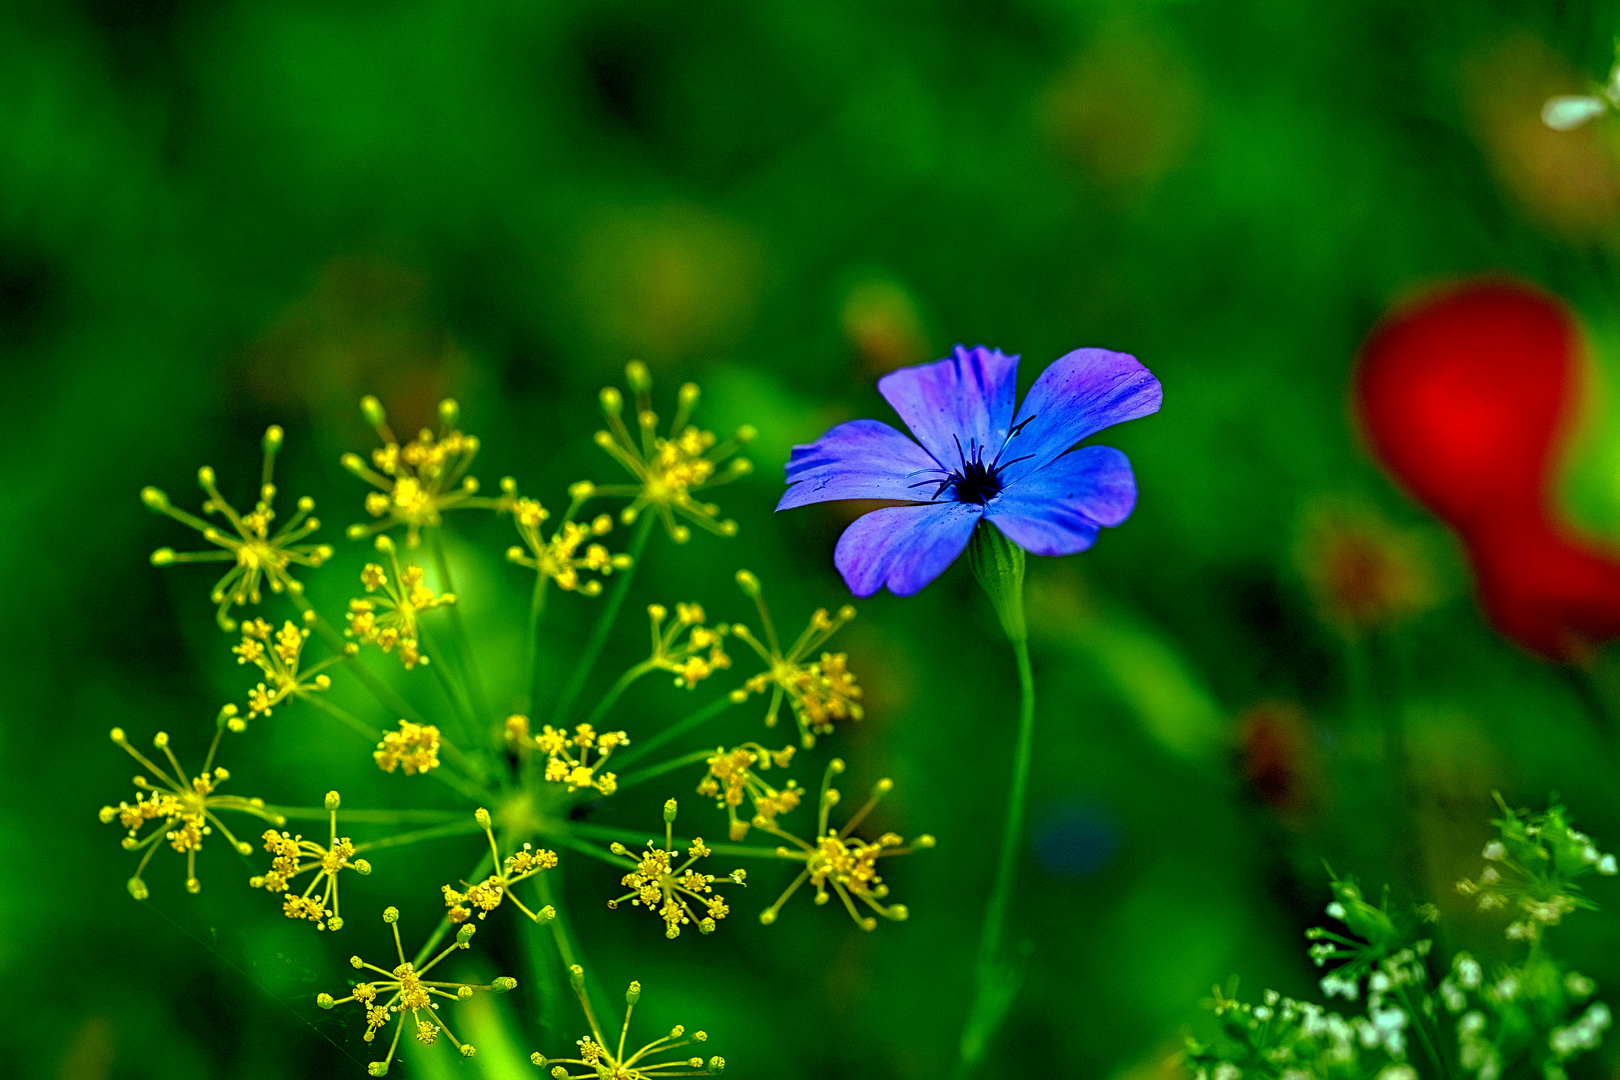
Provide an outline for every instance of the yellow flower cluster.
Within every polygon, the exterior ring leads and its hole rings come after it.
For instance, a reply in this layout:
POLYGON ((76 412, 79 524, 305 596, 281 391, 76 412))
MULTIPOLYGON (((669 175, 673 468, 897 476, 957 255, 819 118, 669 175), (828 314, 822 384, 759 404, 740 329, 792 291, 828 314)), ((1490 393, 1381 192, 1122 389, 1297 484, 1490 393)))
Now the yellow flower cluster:
MULTIPOLYGON (((272 636, 272 626, 261 619, 252 619, 241 624, 242 641, 232 649, 240 664, 255 664, 266 678, 249 692, 247 719, 271 714, 274 707, 289 698, 327 690, 331 681, 323 671, 352 655, 353 645, 344 653, 329 658, 300 673, 301 653, 310 633, 309 628, 301 628, 289 620, 272 636)), ((233 731, 245 730, 245 719, 233 716, 227 723, 233 731)))
POLYGON ((665 628, 664 623, 669 615, 668 609, 660 604, 649 605, 648 612, 651 624, 652 654, 646 664, 649 669, 664 670, 675 674, 675 686, 690 689, 717 671, 729 668, 732 660, 724 651, 723 642, 731 628, 724 623, 711 627, 705 626, 706 614, 700 605, 693 603, 676 604, 675 618, 665 628), (679 640, 683 630, 687 635, 685 640, 679 640))
POLYGON ((329 843, 325 846, 282 831, 268 830, 263 834, 264 848, 273 855, 271 869, 265 874, 251 877, 249 886, 284 895, 283 911, 287 918, 307 920, 316 924, 317 929, 340 930, 344 924, 339 911, 338 880, 340 871, 347 868, 365 877, 372 870, 368 861, 354 857, 358 850, 351 839, 337 837, 337 812, 340 805, 340 795, 334 791, 327 794, 324 805, 331 815, 329 843), (292 879, 310 870, 318 871, 302 894, 289 893, 292 879), (324 888, 318 896, 315 891, 324 884, 324 888))
POLYGON ((633 1009, 641 997, 641 983, 632 981, 627 991, 625 1015, 618 1040, 610 1043, 598 1022, 586 990, 583 969, 577 964, 569 968, 570 980, 592 1031, 576 1042, 580 1056, 574 1058, 548 1058, 536 1051, 529 1059, 538 1067, 550 1066, 550 1076, 555 1080, 651 1080, 663 1077, 721 1074, 725 1067, 725 1059, 714 1055, 706 1062, 699 1056, 659 1060, 662 1056, 694 1043, 707 1042, 707 1034, 700 1030, 688 1034, 684 1026, 676 1025, 668 1034, 627 1053, 627 1043, 633 1009), (567 1066, 580 1066, 584 1071, 574 1074, 567 1066))
MULTIPOLYGON (((712 853, 701 838, 695 838, 687 850, 687 859, 676 866, 678 855, 673 842, 672 826, 678 804, 672 799, 666 802, 664 810, 666 833, 663 847, 658 847, 652 839, 647 842, 646 850, 638 855, 631 871, 621 879, 621 884, 631 891, 608 902, 608 908, 615 909, 626 900, 657 914, 664 921, 666 938, 678 938, 683 925, 695 923, 703 934, 711 933, 730 910, 723 897, 712 888, 716 878, 692 869, 693 864, 712 853), (692 901, 703 909, 702 916, 693 911, 692 901)), ((612 854, 631 858, 631 853, 619 842, 611 844, 612 854)), ((738 869, 730 875, 731 882, 742 884, 746 872, 738 869)))
POLYGON ((216 620, 229 633, 236 625, 229 615, 230 607, 260 602, 262 582, 268 584, 272 592, 300 594, 303 586, 289 572, 292 565, 318 567, 333 554, 329 545, 300 543, 319 528, 319 521, 311 515, 315 502, 307 497, 298 500, 295 514, 273 533, 270 528, 275 518, 274 503, 277 490, 273 482, 274 460, 283 442, 282 428, 273 425, 266 430, 259 497, 252 510, 241 514, 217 491, 213 469, 205 466, 198 471, 198 481, 206 496, 202 509, 205 515, 219 514, 228 522, 234 535, 173 506, 164 492, 150 485, 141 491, 142 500, 151 510, 168 516, 198 531, 204 539, 222 550, 178 553, 168 546, 154 550, 150 559, 155 566, 194 562, 232 562, 236 564, 212 587, 211 600, 217 605, 216 620))
POLYGON ((502 490, 501 509, 510 511, 524 546, 511 546, 506 553, 508 560, 534 570, 546 581, 553 581, 562 589, 593 597, 602 591, 602 583, 595 578, 581 578, 581 571, 604 575, 632 566, 631 556, 611 553, 600 543, 585 543, 612 530, 612 518, 606 514, 597 515, 588 525, 572 520, 578 508, 596 492, 589 482, 577 483, 569 490, 574 500, 568 512, 549 537, 543 535, 542 526, 551 516, 538 500, 519 496, 514 478, 506 477, 501 482, 502 490))
POLYGON ((382 916, 392 929, 399 963, 390 969, 368 963, 356 954, 349 963, 358 970, 369 970, 384 977, 355 985, 349 995, 338 1000, 325 993, 317 995, 317 1006, 327 1010, 352 1001, 364 1007, 367 1027, 363 1040, 373 1042, 378 1031, 397 1015, 399 1020, 386 1058, 368 1065, 369 1075, 385 1076, 397 1050, 408 1013, 414 1023, 414 1036, 420 1044, 433 1044, 442 1032, 465 1058, 476 1054, 474 1046, 457 1039, 444 1022, 438 1000, 467 1000, 477 989, 503 993, 516 987, 516 980, 503 976, 483 985, 425 979, 429 972, 452 951, 468 948, 476 927, 463 924, 453 943, 421 967, 405 959, 398 929, 399 910, 388 906, 382 916))
POLYGON ((808 842, 783 831, 772 822, 755 822, 761 828, 794 844, 793 848, 778 848, 781 857, 804 861, 805 867, 771 907, 760 914, 761 923, 773 924, 783 904, 808 880, 816 890, 815 903, 823 906, 835 893, 859 927, 870 932, 878 925, 875 918, 860 913, 853 900, 859 900, 878 914, 893 921, 904 921, 910 912, 903 904, 882 904, 889 891, 878 872, 876 860, 934 846, 934 837, 924 834, 908 845, 900 835, 887 831, 873 843, 849 837, 893 786, 891 779, 879 780, 867 802, 836 832, 828 824, 830 809, 840 801, 839 791, 830 787, 831 777, 845 770, 841 759, 832 759, 823 778, 817 834, 808 842))
POLYGON ((809 659, 828 639, 855 616, 855 608, 846 604, 833 616, 825 608, 815 611, 802 634, 785 653, 781 648, 757 577, 744 569, 735 576, 740 588, 755 602, 766 635, 764 644, 743 624, 732 625, 734 635, 746 642, 769 667, 751 678, 731 696, 737 702, 770 689, 772 696, 765 720, 767 727, 775 727, 783 700, 788 702, 798 725, 803 746, 813 747, 818 736, 832 733, 837 721, 863 719, 862 690, 847 666, 847 654, 822 652, 818 661, 809 659))
POLYGON ((362 570, 361 581, 369 596, 350 600, 347 633, 362 643, 375 644, 386 654, 398 649, 401 662, 406 669, 430 662, 420 651, 418 617, 422 612, 456 603, 454 593, 437 594, 424 583, 424 569, 414 564, 400 565, 394 544, 387 536, 378 536, 376 542, 377 550, 388 557, 392 570, 392 576, 380 565, 368 562, 362 570))
POLYGON ((545 724, 539 736, 531 736, 527 716, 513 715, 506 720, 506 734, 509 745, 526 750, 536 750, 547 755, 543 776, 546 781, 566 785, 569 793, 592 787, 604 795, 612 795, 617 790, 617 779, 614 773, 601 770, 614 750, 630 743, 626 732, 596 732, 590 723, 581 723, 571 732, 545 724), (594 761, 590 758, 594 750, 597 756, 594 761))
POLYGON ((420 724, 401 718, 398 731, 386 731, 372 756, 383 771, 392 773, 401 766, 407 776, 431 771, 440 764, 438 756, 441 740, 439 729, 433 725, 420 724))
POLYGON ((375 522, 350 526, 347 534, 353 540, 403 525, 407 530, 407 547, 418 546, 421 528, 439 526, 446 510, 484 504, 472 501, 479 487, 475 478, 466 475, 480 446, 477 438, 458 431, 459 407, 451 398, 439 403, 440 432, 423 429, 414 440, 401 445, 388 425, 383 407, 374 396, 362 399, 362 412, 385 445, 372 451, 370 467, 358 454, 345 454, 341 460, 342 466, 378 489, 367 496, 364 506, 375 522))
POLYGON ((773 823, 778 816, 797 808, 804 792, 791 778, 781 790, 760 779, 757 771, 769 770, 773 765, 785 769, 793 757, 796 748, 789 746, 779 751, 770 751, 756 743, 746 743, 731 749, 717 748, 715 755, 707 759, 708 773, 696 788, 699 794, 713 798, 727 810, 730 823, 730 838, 734 841, 744 840, 751 823, 739 818, 736 811, 746 797, 753 807, 752 824, 773 823))
POLYGON ((146 851, 127 885, 136 900, 144 900, 150 893, 141 875, 162 840, 187 857, 186 889, 197 893, 201 888, 196 872, 196 854, 216 826, 240 855, 250 854, 251 846, 237 839, 217 816, 219 810, 246 812, 278 825, 283 823, 280 817, 266 810, 263 800, 215 794, 217 786, 230 778, 227 769, 212 765, 226 721, 236 713, 230 705, 220 713, 218 729, 203 766, 195 776, 188 776, 171 750, 167 733, 158 732, 153 745, 167 756, 173 773, 166 771, 131 746, 121 728, 112 728, 109 737, 161 782, 161 788, 140 775, 133 779, 138 792, 136 802, 102 807, 98 816, 105 825, 116 820, 128 831, 122 845, 128 851, 146 851), (159 825, 141 838, 140 829, 154 821, 159 825))
POLYGON ((719 507, 694 499, 694 493, 719 486, 752 473, 751 461, 733 456, 755 436, 752 427, 742 427, 731 440, 719 444, 714 434, 689 425, 690 412, 700 396, 698 386, 688 383, 680 387, 677 409, 667 436, 657 434, 658 420, 650 405, 651 378, 645 366, 638 361, 627 365, 627 379, 636 399, 636 421, 640 437, 632 436, 623 419, 624 397, 615 387, 604 388, 599 396, 609 430, 597 431, 595 441, 633 476, 634 484, 597 487, 598 494, 628 496, 634 500, 619 515, 625 524, 633 523, 645 509, 655 511, 673 541, 684 544, 690 537, 690 528, 676 521, 676 514, 716 534, 728 536, 737 533, 735 521, 718 519, 719 507))
POLYGON ((491 829, 491 818, 487 810, 479 808, 474 818, 487 835, 497 872, 484 880, 470 885, 463 881, 464 891, 459 891, 448 885, 442 887, 449 918, 454 923, 464 923, 477 908, 479 919, 483 919, 509 896, 514 904, 529 918, 538 923, 546 923, 556 916, 555 910, 548 905, 535 912, 524 905, 512 891, 512 886, 541 872, 556 867, 558 860, 555 852, 543 849, 537 850, 527 843, 518 851, 503 860, 491 829))

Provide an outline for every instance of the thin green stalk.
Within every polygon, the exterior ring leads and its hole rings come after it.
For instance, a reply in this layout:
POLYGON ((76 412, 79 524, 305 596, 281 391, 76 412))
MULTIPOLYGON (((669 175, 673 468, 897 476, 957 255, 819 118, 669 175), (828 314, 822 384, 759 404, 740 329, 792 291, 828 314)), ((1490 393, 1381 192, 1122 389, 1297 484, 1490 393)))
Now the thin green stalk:
MULTIPOLYGON (((383 824, 405 824, 417 822, 445 822, 466 817, 465 811, 454 811, 419 809, 389 810, 353 810, 345 808, 340 812, 344 823, 383 824)), ((263 810, 291 820, 329 820, 331 812, 323 807, 289 807, 266 805, 263 810)))
POLYGON ((627 552, 632 560, 630 567, 620 572, 613 589, 606 600, 602 611, 553 714, 553 726, 561 726, 576 703, 597 661, 626 598, 655 523, 657 515, 645 513, 636 529, 627 552))
POLYGON ((462 814, 465 820, 449 822, 429 828, 401 834, 356 845, 356 853, 386 848, 402 846, 422 841, 481 832, 481 828, 468 815, 462 814))
POLYGON ((459 693, 446 668, 446 657, 425 627, 418 625, 422 648, 428 660, 427 666, 437 680, 463 734, 469 741, 469 745, 477 745, 480 741, 477 737, 475 722, 472 718, 472 704, 459 693))
POLYGON ((1018 666, 1021 695, 1019 724, 1008 803, 996 873, 976 959, 981 972, 994 966, 1001 952, 1005 931, 1006 914, 1010 901, 1023 832, 1034 727, 1034 684, 1026 640, 1012 642, 1018 666))
POLYGON ((342 723, 368 741, 374 744, 381 740, 381 732, 357 717, 320 696, 309 694, 302 698, 342 723))
POLYGON ((622 695, 635 681, 656 669, 650 661, 644 661, 631 667, 614 683, 588 715, 584 723, 593 727, 600 722, 622 695))
POLYGON ((617 781, 617 786, 621 791, 680 768, 707 760, 714 755, 714 751, 706 749, 693 752, 621 777, 617 781))
POLYGON ((970 566, 990 598, 1014 652, 1020 681, 1020 712, 1002 840, 976 958, 974 999, 962 1034, 955 1077, 969 1077, 984 1058, 994 1036, 1015 999, 1022 979, 1022 964, 1005 956, 1006 925, 1023 837, 1034 730, 1034 686, 1023 607, 1024 553, 987 523, 977 529, 969 547, 970 566))
MULTIPOLYGON (((466 684, 474 711, 486 725, 494 719, 494 713, 489 704, 475 655, 457 605, 453 604, 448 607, 454 645, 462 680, 466 684)), ((434 557, 443 592, 455 592, 445 551, 441 527, 430 530, 434 557)))
MULTIPOLYGON (((583 837, 601 840, 616 841, 637 847, 644 845, 649 838, 645 833, 608 826, 601 826, 583 822, 558 822, 541 830, 541 834, 562 843, 564 837, 583 837)), ((738 857, 779 859, 775 849, 738 844, 705 844, 713 853, 738 857)), ((674 836, 671 842, 677 846, 687 846, 692 841, 688 838, 674 836)))
POLYGON ((736 702, 727 694, 697 710, 686 717, 641 743, 632 744, 623 751, 617 753, 615 759, 620 768, 642 758, 653 751, 691 731, 717 716, 736 702))
POLYGON ((531 714, 538 697, 539 663, 539 631, 545 608, 545 598, 549 579, 545 574, 537 572, 531 600, 527 629, 524 691, 522 701, 522 711, 526 716, 531 714))

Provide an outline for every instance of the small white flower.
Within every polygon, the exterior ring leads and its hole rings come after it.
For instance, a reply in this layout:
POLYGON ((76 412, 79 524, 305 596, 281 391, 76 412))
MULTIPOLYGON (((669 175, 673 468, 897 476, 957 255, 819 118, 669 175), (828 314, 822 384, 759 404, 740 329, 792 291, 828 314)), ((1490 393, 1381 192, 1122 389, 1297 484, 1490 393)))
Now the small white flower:
POLYGON ((1331 917, 1342 921, 1346 913, 1346 911, 1342 904, 1337 901, 1332 901, 1325 909, 1327 914, 1331 917))
POLYGON ((1612 854, 1603 854, 1599 860, 1597 865, 1597 869, 1600 874, 1609 875, 1615 875, 1620 869, 1620 865, 1617 865, 1616 857, 1612 854))
POLYGON ((1486 844, 1483 853, 1483 858, 1489 861, 1502 861, 1506 856, 1506 852, 1505 845, 1499 840, 1492 840, 1486 844))

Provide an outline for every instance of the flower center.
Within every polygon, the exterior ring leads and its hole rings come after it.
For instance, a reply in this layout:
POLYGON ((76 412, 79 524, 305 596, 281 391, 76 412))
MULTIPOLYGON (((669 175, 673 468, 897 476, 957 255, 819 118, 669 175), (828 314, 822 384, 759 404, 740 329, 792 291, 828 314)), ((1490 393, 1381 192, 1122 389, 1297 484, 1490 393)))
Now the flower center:
POLYGON ((984 504, 1001 491, 1002 486, 995 466, 981 461, 977 452, 972 460, 965 460, 960 467, 951 473, 951 481, 954 486, 958 501, 984 504))

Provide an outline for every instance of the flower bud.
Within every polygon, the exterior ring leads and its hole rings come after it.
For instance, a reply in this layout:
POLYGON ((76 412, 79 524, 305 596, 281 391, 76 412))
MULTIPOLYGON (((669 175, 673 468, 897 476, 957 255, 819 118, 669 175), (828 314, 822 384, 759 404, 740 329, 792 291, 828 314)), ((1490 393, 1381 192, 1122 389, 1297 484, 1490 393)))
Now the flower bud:
POLYGON ((386 413, 380 402, 375 396, 367 395, 361 399, 360 406, 362 414, 367 423, 375 428, 379 428, 386 424, 386 413))
POLYGON ((501 993, 508 992, 516 988, 517 982, 516 978, 502 976, 504 977, 498 977, 492 981, 491 988, 492 992, 501 993))
POLYGON ((448 428, 454 428, 459 424, 460 414, 458 402, 452 398, 446 398, 440 402, 438 410, 441 422, 448 428))
POLYGON ((491 818, 487 809, 480 807, 475 812, 475 820, 480 827, 487 830, 491 827, 491 818))
POLYGON ((160 512, 168 508, 170 504, 167 495, 162 490, 152 486, 148 486, 141 489, 140 496, 144 504, 150 509, 156 512, 160 512))
POLYGON ((316 1002, 319 1007, 325 1010, 331 1010, 335 1005, 335 999, 329 994, 324 992, 317 995, 316 1002))
POLYGON ((337 811, 340 807, 340 794, 334 790, 327 793, 324 801, 325 809, 331 812, 337 811))
POLYGON ((383 919, 385 923, 390 924, 396 923, 399 918, 399 912, 397 908, 393 906, 387 906, 383 913, 383 919))
POLYGON ((663 818, 666 823, 672 823, 676 820, 677 812, 677 803, 675 799, 671 798, 664 803, 663 812, 663 818))

